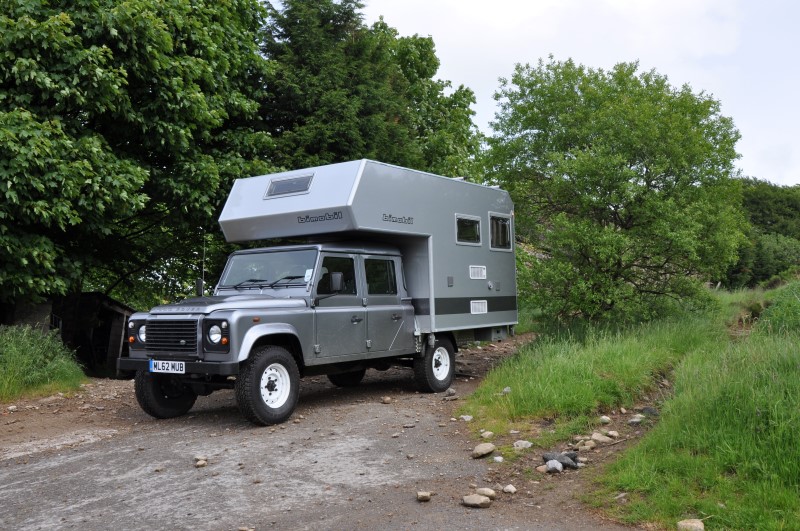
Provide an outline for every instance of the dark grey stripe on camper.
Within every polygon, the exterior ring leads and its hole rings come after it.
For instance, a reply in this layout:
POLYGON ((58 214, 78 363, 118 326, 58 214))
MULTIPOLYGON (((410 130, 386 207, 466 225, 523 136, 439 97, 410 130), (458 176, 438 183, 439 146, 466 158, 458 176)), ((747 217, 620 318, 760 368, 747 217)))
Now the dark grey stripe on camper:
MULTIPOLYGON (((471 314, 471 301, 476 300, 487 300, 488 312, 513 311, 517 309, 517 296, 501 296, 499 297, 487 297, 483 299, 476 297, 438 298, 435 299, 436 309, 436 315, 465 314, 471 314)), ((430 307, 428 299, 415 299, 411 300, 417 315, 430 315, 430 307)))

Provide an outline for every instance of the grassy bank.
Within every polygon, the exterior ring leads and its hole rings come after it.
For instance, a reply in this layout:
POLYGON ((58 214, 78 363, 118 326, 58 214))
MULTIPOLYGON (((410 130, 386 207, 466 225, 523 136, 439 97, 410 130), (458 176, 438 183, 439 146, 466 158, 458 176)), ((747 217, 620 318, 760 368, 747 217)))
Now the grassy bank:
POLYGON ((9 401, 22 396, 49 394, 53 392, 74 390, 86 379, 73 355, 63 344, 55 332, 44 334, 29 327, 11 326, 13 327, 0 327, 0 401, 9 401))
POLYGON ((529 346, 492 373, 463 409, 478 418, 480 426, 499 431, 536 418, 554 419, 554 432, 537 442, 544 448, 575 433, 583 433, 603 410, 631 405, 643 395, 656 393, 656 382, 666 373, 673 384, 673 394, 664 397, 659 423, 639 443, 606 469, 591 500, 626 522, 654 522, 670 528, 683 517, 706 518, 706 528, 759 529, 800 529, 800 382, 800 284, 794 284, 776 293, 742 292, 720 296, 719 311, 648 324, 619 332, 588 332, 583 339, 545 339, 529 346), (627 504, 612 501, 618 492, 628 492, 627 504), (775 297, 771 306, 763 299, 775 297))

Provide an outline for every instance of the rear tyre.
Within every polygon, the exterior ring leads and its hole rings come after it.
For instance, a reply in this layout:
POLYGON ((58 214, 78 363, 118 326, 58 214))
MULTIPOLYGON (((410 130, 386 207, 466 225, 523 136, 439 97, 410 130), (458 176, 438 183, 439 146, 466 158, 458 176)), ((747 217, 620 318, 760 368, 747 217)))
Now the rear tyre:
POLYGON ((278 346, 266 346, 256 351, 244 365, 235 383, 235 390, 238 407, 246 419, 258 425, 269 425, 281 423, 288 419, 294 411, 299 398, 299 371, 293 356, 285 349, 278 346))
POLYGON ((453 345, 448 338, 436 339, 434 346, 427 346, 423 357, 414 359, 413 366, 417 387, 423 392, 443 392, 449 388, 453 380, 455 368, 455 358, 453 345))
POLYGON ((172 418, 181 416, 188 412, 194 404, 198 395, 188 387, 181 383, 179 379, 173 376, 164 374, 154 374, 140 369, 135 376, 135 395, 141 409, 151 416, 160 419, 172 418))
POLYGON ((354 387, 360 384, 364 377, 367 369, 361 369, 359 370, 345 373, 329 374, 327 377, 331 383, 338 387, 354 387))

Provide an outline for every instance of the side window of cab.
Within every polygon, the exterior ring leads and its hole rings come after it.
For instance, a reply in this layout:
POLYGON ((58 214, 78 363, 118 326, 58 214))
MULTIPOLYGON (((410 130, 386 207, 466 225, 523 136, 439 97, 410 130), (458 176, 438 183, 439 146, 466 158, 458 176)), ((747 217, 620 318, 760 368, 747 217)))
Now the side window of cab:
POLYGON ((322 295, 331 294, 331 273, 338 272, 342 273, 343 278, 341 294, 352 295, 357 295, 357 287, 354 258, 347 256, 325 256, 323 259, 320 278, 317 287, 317 294, 322 295))

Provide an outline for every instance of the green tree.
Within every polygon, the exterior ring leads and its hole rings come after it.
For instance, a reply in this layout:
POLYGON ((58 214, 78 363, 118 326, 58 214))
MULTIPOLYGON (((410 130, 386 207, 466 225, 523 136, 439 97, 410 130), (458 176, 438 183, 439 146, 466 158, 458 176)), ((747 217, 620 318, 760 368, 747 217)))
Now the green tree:
POLYGON ((108 291, 126 301, 124 279, 148 277, 159 279, 159 268, 178 263, 193 264, 202 245, 199 228, 213 228, 215 215, 234 177, 264 172, 271 167, 263 158, 271 151, 270 137, 259 128, 258 100, 262 98, 268 63, 259 53, 256 35, 267 15, 257 0, 232 0, 224 3, 187 0, 61 0, 1 0, 0 5, 0 202, 0 304, 80 290, 86 277, 92 288, 108 291))
POLYGON ((489 167, 515 199, 518 234, 534 243, 547 257, 534 265, 532 290, 537 303, 549 313, 565 316, 581 315, 596 318, 613 316, 644 317, 657 310, 664 300, 696 297, 700 282, 720 277, 735 259, 745 222, 740 210, 741 194, 734 166, 738 133, 730 119, 721 115, 718 102, 704 93, 694 94, 688 86, 676 89, 654 71, 639 72, 637 63, 620 63, 609 71, 586 68, 571 61, 559 62, 551 59, 546 63, 540 60, 536 66, 518 65, 510 80, 503 80, 496 97, 500 105, 490 142, 489 167))
POLYGON ((284 167, 295 168, 363 158, 369 158, 449 175, 462 175, 475 169, 474 160, 480 148, 480 138, 472 121, 474 96, 470 89, 460 86, 450 93, 451 83, 433 79, 439 65, 431 37, 401 37, 381 19, 370 28, 365 25, 359 12, 362 4, 356 0, 285 0, 280 9, 272 6, 263 44, 264 54, 275 63, 267 81, 269 91, 264 101, 263 112, 267 128, 276 141, 276 162, 284 167))
POLYGON ((800 186, 786 187, 755 179, 743 179, 743 208, 752 225, 746 241, 740 245, 737 262, 729 269, 725 279, 726 286, 731 288, 752 287, 792 269, 800 268, 800 214, 800 186))

